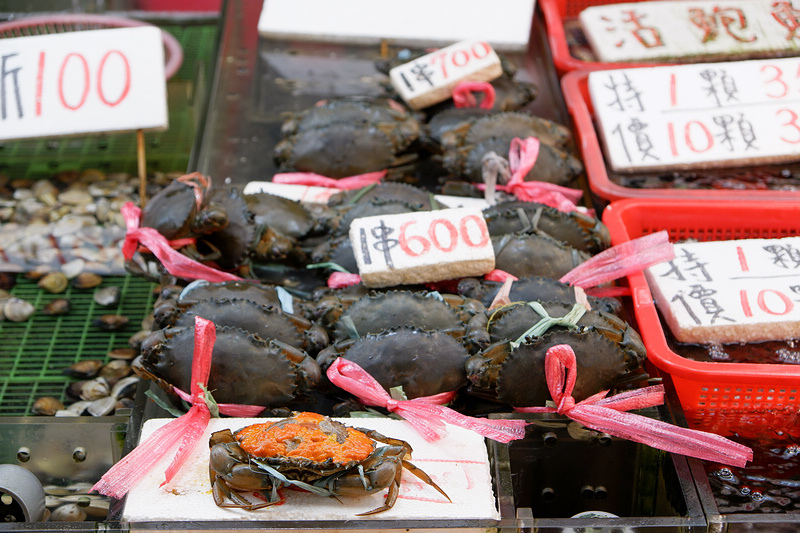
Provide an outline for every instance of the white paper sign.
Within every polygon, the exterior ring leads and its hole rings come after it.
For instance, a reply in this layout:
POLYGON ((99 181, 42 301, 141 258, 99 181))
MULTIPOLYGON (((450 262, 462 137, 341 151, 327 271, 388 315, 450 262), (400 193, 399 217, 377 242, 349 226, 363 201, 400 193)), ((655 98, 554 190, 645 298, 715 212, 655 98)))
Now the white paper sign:
POLYGON ((392 215, 379 215, 355 219, 350 227, 349 238, 357 261, 362 282, 369 287, 384 287, 393 285, 440 281, 462 277, 482 275, 494 269, 495 259, 490 236, 481 210, 476 208, 456 208, 392 215))
POLYGON ((413 109, 420 109, 443 101, 451 97, 454 87, 459 83, 465 81, 491 81, 503 75, 500 59, 489 44, 484 41, 463 41, 435 51, 392 69, 389 74, 393 87, 405 102, 413 109))
POLYGON ((598 71, 589 74, 588 86, 601 137, 604 143, 609 164, 615 171, 697 168, 795 160, 800 154, 800 80, 797 76, 800 58, 696 64, 676 66, 598 71))
POLYGON ((800 321, 800 236, 781 239, 755 239, 686 243, 675 244, 675 259, 649 268, 645 271, 654 299, 677 340, 685 342, 705 343, 716 342, 726 343, 751 342, 797 338, 800 321))
POLYGON ((146 26, 142 27, 83 31, 27 37, 0 39, 0 140, 147 129, 165 129, 168 124, 163 42, 160 28, 146 26))
POLYGON ((599 60, 605 62, 634 61, 653 61, 683 58, 703 61, 752 57, 775 53, 783 55, 800 53, 800 11, 789 1, 774 1, 732 0, 723 2, 702 0, 689 2, 664 1, 609 4, 590 7, 580 13, 579 18, 585 34, 599 60))

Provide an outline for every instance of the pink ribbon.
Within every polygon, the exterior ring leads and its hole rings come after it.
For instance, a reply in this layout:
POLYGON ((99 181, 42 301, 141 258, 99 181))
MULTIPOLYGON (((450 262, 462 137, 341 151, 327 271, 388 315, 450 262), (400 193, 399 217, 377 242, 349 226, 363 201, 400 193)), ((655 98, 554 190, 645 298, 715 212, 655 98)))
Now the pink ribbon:
POLYGON ((663 385, 653 386, 627 392, 606 398, 608 391, 603 391, 577 403, 571 395, 577 378, 575 353, 569 345, 561 344, 548 349, 545 360, 545 372, 548 388, 557 407, 535 407, 515 408, 518 412, 531 413, 558 413, 578 422, 589 428, 666 451, 724 464, 742 467, 753 458, 753 452, 750 448, 715 434, 684 428, 624 411, 649 407, 662 404, 664 392, 663 385))
POLYGON ((457 84, 453 89, 452 97, 455 107, 460 108, 472 108, 477 106, 477 100, 472 93, 477 92, 483 93, 484 97, 479 107, 483 109, 490 109, 494 106, 496 95, 494 87, 489 82, 465 81, 457 84))
POLYGON ((315 186, 345 190, 356 189, 378 183, 386 176, 386 170, 383 170, 337 179, 332 178, 309 172, 287 173, 274 174, 272 181, 273 183, 292 184, 296 185, 315 186))
POLYGON ((510 278, 515 281, 519 279, 519 278, 509 273, 499 269, 495 269, 483 275, 485 280, 490 281, 495 281, 504 282, 510 278))
POLYGON ((674 249, 669 240, 669 236, 666 229, 658 232, 647 235, 613 246, 594 256, 565 274, 559 281, 564 283, 583 288, 595 287, 603 283, 617 279, 632 273, 640 271, 654 264, 672 260, 674 256, 674 249))
POLYGON ((342 288, 357 284, 361 282, 361 276, 357 274, 341 272, 336 271, 329 276, 327 282, 327 287, 334 289, 342 288))
POLYGON ((108 496, 120 499, 154 467, 161 458, 179 444, 175 456, 165 472, 165 480, 161 486, 169 482, 186 461, 206 429, 210 416, 210 412, 205 400, 205 393, 203 389, 207 384, 211 366, 211 359, 216 338, 216 327, 211 321, 195 316, 195 345, 192 365, 191 408, 187 413, 156 430, 146 441, 140 444, 105 473, 92 489, 108 496))
POLYGON ((453 399, 456 392, 450 392, 407 400, 394 400, 374 378, 354 362, 338 357, 327 370, 327 376, 333 384, 354 395, 364 404, 382 407, 399 415, 406 420, 428 441, 438 440, 444 434, 446 422, 471 430, 485 437, 504 443, 523 438, 525 434, 524 427, 529 423, 523 420, 491 420, 466 416, 442 405, 453 399))
POLYGON ((172 248, 169 241, 154 228, 140 227, 141 210, 131 202, 127 202, 121 207, 121 212, 125 220, 127 230, 122 247, 122 253, 126 260, 130 260, 140 243, 156 256, 170 274, 187 279, 201 279, 214 282, 241 280, 238 276, 218 270, 202 264, 189 258, 172 248))
MULTIPOLYGON (((254 417, 261 413, 265 408, 264 406, 240 404, 217 403, 219 413, 229 416, 236 417, 254 417)), ((173 386, 173 391, 183 400, 191 403, 191 395, 173 386)))
MULTIPOLYGON (((536 137, 529 137, 523 140, 519 138, 513 138, 509 150, 509 168, 511 172, 511 177, 506 185, 496 185, 497 189, 512 194, 520 200, 541 203, 565 212, 570 212, 577 209, 577 203, 581 198, 583 194, 581 190, 569 188, 550 183, 539 181, 525 181, 525 178, 535 164, 538 157, 540 142, 536 137)), ((481 190, 485 190, 485 183, 475 185, 481 190)))

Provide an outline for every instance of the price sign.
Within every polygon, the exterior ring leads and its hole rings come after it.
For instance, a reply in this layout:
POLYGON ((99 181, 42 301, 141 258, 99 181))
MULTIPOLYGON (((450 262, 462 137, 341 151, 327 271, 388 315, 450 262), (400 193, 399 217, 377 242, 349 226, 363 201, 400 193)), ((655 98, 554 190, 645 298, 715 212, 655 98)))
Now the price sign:
POLYGON ((638 69, 626 69, 591 72, 588 78, 589 91, 609 164, 615 171, 679 169, 777 162, 797 159, 800 154, 800 80, 797 76, 800 58, 724 62, 638 69))
POLYGON ((492 81, 502 74, 500 59, 489 44, 483 41, 464 41, 436 51, 394 68, 389 73, 391 82, 394 88, 407 104, 414 109, 421 109, 443 101, 451 97, 453 89, 458 83, 465 81, 492 81))
POLYGON ((755 239, 675 244, 675 259, 648 268, 645 272, 655 301, 676 339, 683 342, 698 343, 722 343, 755 342, 796 338, 800 319, 800 236, 781 239, 755 239))
POLYGON ((788 1, 755 2, 751 0, 728 0, 721 2, 710 0, 688 2, 663 1, 653 2, 620 3, 588 7, 580 13, 579 18, 585 34, 599 60, 603 62, 672 60, 682 58, 692 61, 728 60, 792 54, 796 55, 800 37, 800 12, 788 1))
POLYGON ((455 208, 441 210, 359 218, 352 223, 349 234, 363 283, 369 287, 380 287, 438 281, 470 276, 482 275, 494 269, 494 252, 486 224, 480 209, 472 208, 455 208))
POLYGON ((0 140, 145 129, 165 129, 168 124, 164 67, 164 54, 161 30, 155 27, 127 28, 83 31, 27 37, 0 39, 0 140))

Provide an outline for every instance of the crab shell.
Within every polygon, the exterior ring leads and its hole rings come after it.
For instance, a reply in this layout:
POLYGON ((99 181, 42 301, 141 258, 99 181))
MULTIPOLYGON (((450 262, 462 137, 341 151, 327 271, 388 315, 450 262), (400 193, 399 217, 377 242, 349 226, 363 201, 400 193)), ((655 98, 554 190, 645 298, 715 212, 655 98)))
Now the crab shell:
POLYGON ((543 406, 551 399, 545 378, 544 363, 547 350, 551 347, 560 344, 569 344, 576 353, 576 382, 572 395, 577 402, 604 390, 611 389, 640 375, 641 360, 629 358, 619 345, 591 327, 572 330, 553 330, 539 337, 531 338, 513 349, 508 341, 493 344, 482 353, 471 358, 466 365, 469 379, 472 385, 469 391, 479 396, 486 395, 508 405, 516 407, 543 406))
POLYGON ((559 279, 580 264, 591 258, 589 254, 571 247, 545 235, 517 233, 491 237, 495 255, 495 268, 505 271, 519 278, 535 276, 541 276, 559 279))
POLYGON ((607 227, 598 219, 575 211, 567 213, 546 205, 534 202, 509 201, 484 209, 484 215, 490 235, 494 236, 517 232, 536 233, 541 232, 574 248, 593 254, 599 253, 610 246, 610 234, 607 227))
MULTIPOLYGON (((265 341, 239 328, 225 326, 216 328, 217 334, 212 355, 212 363, 208 386, 217 402, 269 406, 285 406, 300 395, 309 391, 319 382, 321 375, 319 365, 307 353, 276 340, 265 341)), ((194 350, 194 328, 168 328, 154 333, 152 339, 143 343, 140 372, 147 378, 155 380, 164 388, 171 392, 173 386, 187 392, 191 389, 191 373, 194 350)))
POLYGON ((237 188, 230 187, 226 188, 214 189, 209 196, 209 201, 221 206, 226 210, 228 223, 224 228, 214 232, 203 238, 203 241, 214 249, 219 251, 220 255, 216 261, 219 267, 224 270, 234 270, 246 262, 256 242, 257 230, 253 213, 249 211, 245 200, 237 188))
POLYGON ((438 331, 429 331, 407 326, 400 326, 377 334, 370 334, 353 341, 348 341, 320 352, 317 360, 323 368, 327 368, 339 355, 359 365, 387 390, 401 385, 406 397, 411 399, 460 389, 467 383, 465 366, 469 353, 463 344, 448 334, 438 331))

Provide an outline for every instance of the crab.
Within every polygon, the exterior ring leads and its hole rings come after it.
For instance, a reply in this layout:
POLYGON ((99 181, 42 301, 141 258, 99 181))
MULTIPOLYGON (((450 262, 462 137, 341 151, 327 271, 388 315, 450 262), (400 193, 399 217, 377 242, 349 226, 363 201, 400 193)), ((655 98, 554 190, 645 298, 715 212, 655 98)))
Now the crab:
POLYGON ((491 237, 495 255, 495 267, 517 277, 542 276, 559 279, 580 264, 591 258, 590 254, 574 248, 545 235, 517 233, 499 235, 491 237))
POLYGON ((416 158, 416 153, 403 153, 418 137, 420 125, 416 117, 400 104, 392 99, 373 97, 340 97, 321 101, 311 108, 289 117, 282 126, 283 139, 274 147, 274 158, 280 169, 315 173, 332 178, 340 178, 393 168, 413 162, 416 158))
POLYGON ((319 353, 317 361, 324 370, 337 358, 342 357, 357 364, 373 377, 388 391, 401 386, 403 394, 410 399, 455 391, 467 384, 465 366, 469 353, 464 345, 451 335, 440 331, 431 331, 411 326, 400 325, 376 334, 368 334, 357 339, 349 339, 335 343, 319 353))
POLYGON ((484 215, 490 235, 494 236, 517 232, 534 233, 542 233, 582 251, 592 254, 600 253, 611 245, 609 229, 597 218, 578 211, 564 212, 544 204, 534 202, 508 201, 493 206, 484 210, 484 215))
MULTIPOLYGON (((575 288, 550 277, 540 276, 526 276, 512 282, 508 297, 510 301, 559 301, 571 304, 576 303, 575 288)), ((457 293, 467 298, 475 299, 483 303, 487 308, 491 305, 503 284, 502 282, 486 281, 475 278, 462 278, 458 283, 457 293)), ((608 313, 618 315, 623 311, 621 302, 617 299, 608 297, 600 298, 589 296, 588 301, 592 308, 608 313)))
POLYGON ((540 336, 529 337, 519 344, 504 340, 493 344, 467 361, 466 368, 470 385, 466 391, 476 396, 486 398, 515 407, 543 406, 550 398, 544 371, 544 362, 547 349, 558 344, 568 344, 574 349, 577 359, 577 379, 573 393, 575 400, 580 401, 601 391, 629 384, 645 377, 640 367, 647 355, 642 346, 637 350, 632 344, 625 346, 611 339, 599 329, 592 326, 579 326, 571 329, 555 328, 540 336))
MULTIPOLYGON (((267 407, 285 406, 311 392, 322 377, 318 363, 304 351, 275 339, 266 341, 240 328, 228 326, 217 326, 208 387, 217 402, 224 403, 259 405, 267 407)), ((140 361, 134 369, 140 376, 154 381, 170 394, 175 386, 185 392, 191 389, 191 370, 194 351, 194 330, 186 328, 165 328, 154 332, 142 342, 140 361)))
POLYGON ((525 177, 525 181, 539 181, 552 183, 563 186, 570 186, 583 170, 583 164, 565 147, 570 138, 564 136, 564 126, 545 119, 518 112, 506 112, 487 115, 469 119, 453 126, 441 134, 441 162, 444 168, 454 175, 475 183, 481 183, 483 179, 483 157, 491 151, 506 158, 514 138, 536 137, 540 142, 538 154, 535 164, 525 177))
POLYGON ((393 508, 399 494, 403 467, 450 500, 447 494, 423 471, 408 461, 412 452, 410 445, 403 440, 386 437, 373 430, 350 427, 322 415, 308 412, 301 412, 276 422, 249 425, 234 432, 228 429, 213 433, 209 442, 210 449, 209 472, 214 502, 221 507, 255 510, 279 503, 278 488, 290 485, 322 495, 334 497, 352 497, 373 494, 388 488, 387 496, 383 505, 355 516, 373 515, 393 508), (259 493, 265 501, 253 503, 243 495, 249 492, 259 493), (378 447, 378 441, 387 445, 378 447))

